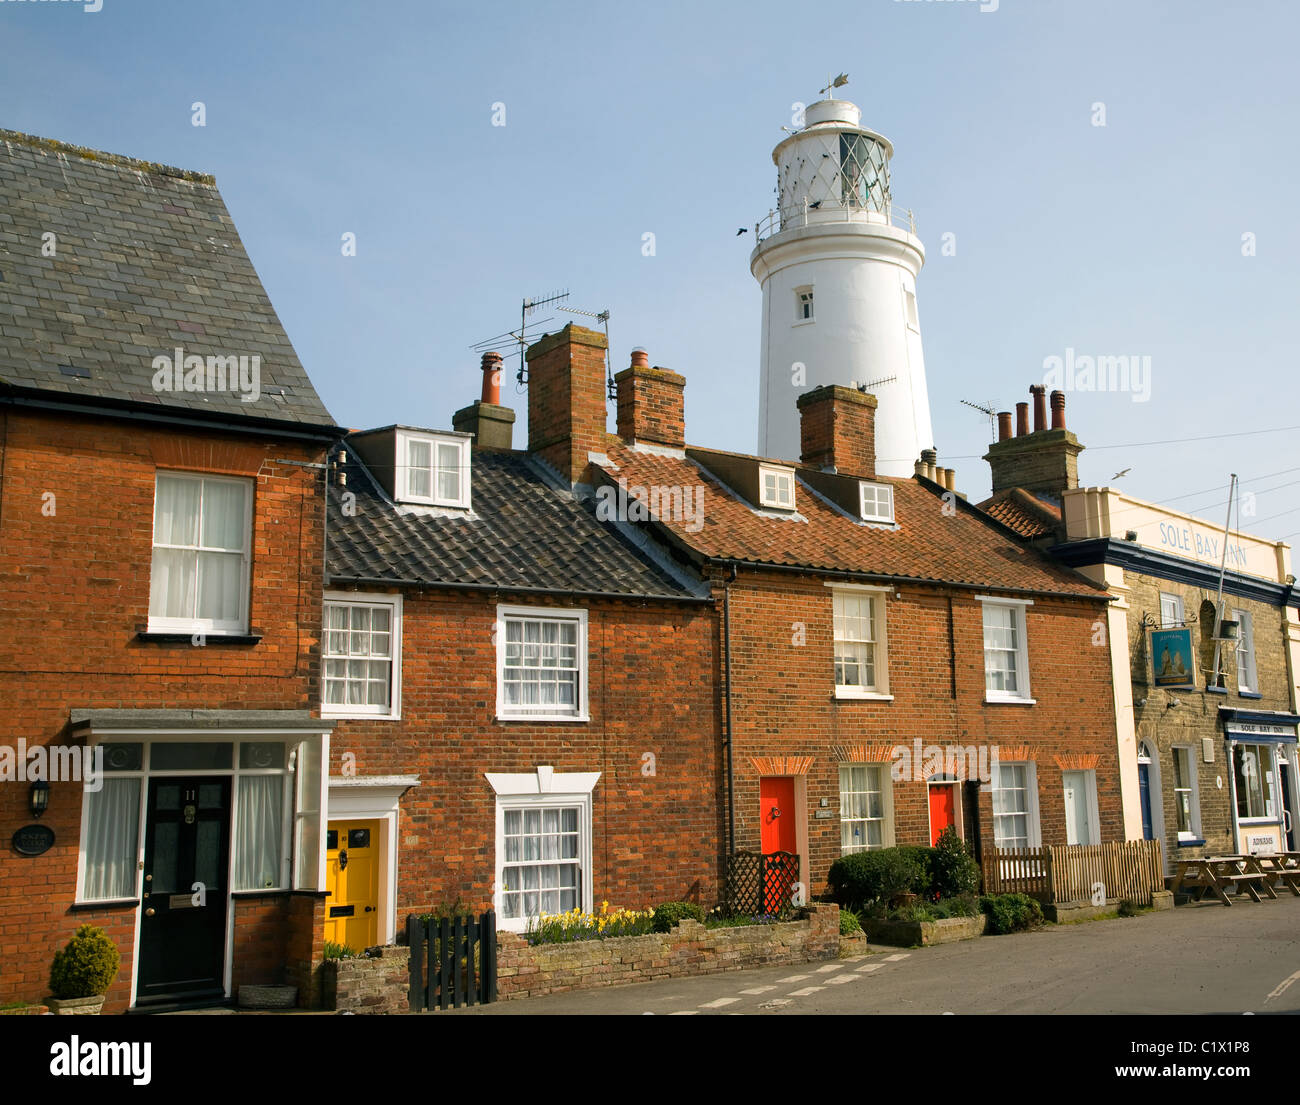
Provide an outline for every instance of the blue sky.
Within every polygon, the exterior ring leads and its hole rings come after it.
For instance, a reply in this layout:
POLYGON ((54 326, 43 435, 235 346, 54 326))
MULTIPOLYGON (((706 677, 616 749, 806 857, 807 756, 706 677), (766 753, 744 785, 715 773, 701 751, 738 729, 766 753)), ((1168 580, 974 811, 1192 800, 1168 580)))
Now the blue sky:
MULTIPOLYGON (((894 204, 913 209, 928 256, 917 290, 937 447, 972 500, 988 494, 988 422, 959 399, 1009 408, 1043 377, 1045 357, 1076 354, 1150 356, 1150 395, 1071 392, 1067 420, 1086 446, 1080 477, 1222 521, 1230 471, 1256 496, 1243 530, 1300 540, 1300 413, 1295 315, 1300 287, 1300 221, 1295 216, 1298 13, 1289 4, 1124 1, 980 0, 860 0, 836 16, 812 5, 664 3, 650 5, 234 2, 216 4, 107 0, 92 14, 77 2, 0 2, 6 64, 0 75, 0 126, 212 173, 302 361, 336 419, 353 428, 399 421, 443 427, 479 390, 475 343, 517 325, 522 297, 566 287, 575 308, 610 310, 614 370, 637 344, 686 378, 689 440, 749 452, 756 444, 760 292, 747 267, 754 223, 769 209, 776 175, 769 155, 796 101, 813 102, 828 73, 846 71, 865 124, 892 139, 894 204), (343 233, 356 234, 357 256, 341 256, 343 233), (205 104, 206 126, 191 125, 193 102, 205 104), (941 256, 942 234, 955 234, 956 255, 941 256), (492 126, 493 103, 505 104, 505 126, 492 126), (642 256, 643 233, 655 234, 655 256, 642 256)), ((504 395, 520 414, 515 442, 522 445, 525 396, 504 395)))

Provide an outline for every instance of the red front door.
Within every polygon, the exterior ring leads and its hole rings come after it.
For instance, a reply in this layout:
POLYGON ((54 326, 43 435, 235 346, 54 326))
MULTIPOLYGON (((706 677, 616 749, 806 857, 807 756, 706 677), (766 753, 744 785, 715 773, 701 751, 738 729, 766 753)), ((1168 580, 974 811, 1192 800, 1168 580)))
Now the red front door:
POLYGON ((929 786, 929 803, 931 838, 931 846, 936 844, 944 828, 955 825, 955 786, 951 784, 929 786))
POLYGON ((761 850, 765 854, 781 851, 797 853, 795 805, 795 780, 789 777, 763 777, 760 782, 761 822, 761 850))

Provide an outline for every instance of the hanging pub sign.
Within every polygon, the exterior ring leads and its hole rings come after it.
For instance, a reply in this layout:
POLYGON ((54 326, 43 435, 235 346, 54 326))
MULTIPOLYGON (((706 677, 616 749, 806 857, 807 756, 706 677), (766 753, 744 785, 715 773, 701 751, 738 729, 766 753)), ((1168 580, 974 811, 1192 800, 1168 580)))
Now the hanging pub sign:
POLYGON ((1195 656, 1193 651, 1192 630, 1187 627, 1171 629, 1152 629, 1151 634, 1151 649, 1154 685, 1164 689, 1196 689, 1195 656))

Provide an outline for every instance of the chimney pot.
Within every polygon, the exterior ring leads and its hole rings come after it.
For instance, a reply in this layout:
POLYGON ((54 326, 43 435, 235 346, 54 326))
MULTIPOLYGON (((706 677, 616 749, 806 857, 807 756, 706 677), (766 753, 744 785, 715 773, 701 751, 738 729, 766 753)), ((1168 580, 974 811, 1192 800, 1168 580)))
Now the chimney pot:
POLYGON ((631 358, 630 363, 631 367, 649 367, 649 362, 648 353, 643 347, 635 347, 631 352, 631 358))
POLYGON ((490 351, 483 354, 481 360, 481 366, 483 378, 481 401, 494 405, 500 405, 500 388, 501 366, 503 359, 501 353, 490 351))
POLYGON ((998 441, 1008 440, 1012 435, 1012 413, 1008 411, 1004 411, 997 414, 998 426, 998 441))
POLYGON ((1029 390, 1033 397, 1034 407, 1034 432, 1047 429, 1046 398, 1046 389, 1044 385, 1032 385, 1029 390))
POLYGON ((1028 423, 1029 421, 1029 406, 1028 402, 1020 402, 1016 404, 1016 437, 1025 436, 1029 431, 1028 423))
POLYGON ((1051 429, 1065 429, 1065 395, 1063 391, 1055 390, 1050 394, 1050 400, 1052 415, 1051 429))

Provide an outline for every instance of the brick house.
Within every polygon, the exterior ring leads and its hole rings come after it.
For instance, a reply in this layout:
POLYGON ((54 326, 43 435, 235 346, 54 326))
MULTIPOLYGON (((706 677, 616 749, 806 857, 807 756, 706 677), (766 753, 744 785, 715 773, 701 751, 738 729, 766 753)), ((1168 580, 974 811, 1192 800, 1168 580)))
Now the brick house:
POLYGON ((308 1001, 323 928, 323 763, 331 725, 318 717, 325 456, 338 431, 296 358, 211 177, 4 131, 0 155, 0 606, 7 625, 0 665, 7 724, 0 738, 0 821, 11 844, 0 857, 0 1003, 45 997, 52 955, 82 922, 103 926, 121 950, 122 967, 107 996, 106 1012, 220 1000, 245 983, 296 983, 308 1001))
POLYGON ((456 413, 452 432, 400 424, 348 435, 336 455, 331 483, 321 713, 335 722, 329 779, 327 938, 359 948, 393 939, 409 915, 445 905, 496 909, 500 927, 521 932, 532 914, 610 906, 642 908, 681 898, 711 905, 718 895, 720 771, 716 685, 717 622, 709 590, 695 574, 656 550, 631 526, 603 520, 574 492, 569 475, 591 445, 577 431, 604 425, 603 362, 588 358, 600 387, 580 395, 590 427, 571 416, 567 346, 552 337, 530 350, 529 449, 511 449, 513 412, 499 405, 497 355, 486 356, 483 398, 456 413))
POLYGON ((875 476, 874 397, 843 387, 822 387, 801 397, 802 464, 686 446, 682 375, 651 366, 641 351, 617 377, 617 434, 604 432, 600 335, 571 326, 529 351, 531 373, 558 355, 571 366, 558 405, 568 404, 568 481, 596 499, 598 515, 632 522, 709 582, 722 617, 719 667, 728 789, 724 850, 797 853, 808 894, 822 892, 830 863, 845 852, 897 843, 930 843, 948 823, 976 846, 1103 841, 1122 836, 1108 650, 1092 643, 1110 597, 1099 586, 1021 546, 1015 536, 948 489, 952 474, 929 463, 911 480, 875 476))
POLYGON ((1293 849, 1298 845, 1297 674, 1300 670, 1300 597, 1295 594, 1289 546, 1231 530, 1225 547, 1223 525, 1136 499, 1112 488, 1079 488, 1076 457, 1083 447, 1065 425, 1065 395, 1051 393, 1052 425, 1046 425, 1043 387, 1035 386, 1035 427, 1029 430, 1027 402, 1018 405, 1017 433, 1011 433, 1011 415, 1004 412, 998 441, 989 447, 994 493, 982 507, 1053 556, 1102 584, 1116 597, 1107 615, 1115 669, 1114 685, 1127 836, 1161 840, 1165 859, 1293 849), (1237 641, 1214 640, 1221 568, 1224 618, 1236 623, 1237 641))

